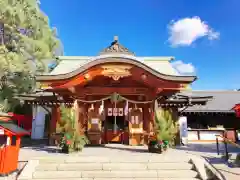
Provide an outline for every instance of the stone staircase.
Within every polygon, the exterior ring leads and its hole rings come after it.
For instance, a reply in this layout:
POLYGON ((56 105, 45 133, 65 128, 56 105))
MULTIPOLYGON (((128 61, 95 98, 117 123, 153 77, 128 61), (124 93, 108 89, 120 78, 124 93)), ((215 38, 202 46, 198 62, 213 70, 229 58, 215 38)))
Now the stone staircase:
MULTIPOLYGON (((35 162, 35 168, 31 175, 31 179, 36 180, 56 179, 83 180, 118 180, 122 179, 129 180, 131 179, 140 180, 198 180, 198 173, 194 169, 194 165, 190 163, 190 159, 184 157, 174 156, 174 154, 170 155, 147 154, 143 153, 136 155, 127 154, 123 155, 119 154, 112 155, 94 156, 83 156, 79 155, 75 156, 62 156, 46 157, 38 158, 35 162)), ((29 179, 21 175, 18 180, 29 179)), ((29 166, 33 166, 29 164, 29 166)))

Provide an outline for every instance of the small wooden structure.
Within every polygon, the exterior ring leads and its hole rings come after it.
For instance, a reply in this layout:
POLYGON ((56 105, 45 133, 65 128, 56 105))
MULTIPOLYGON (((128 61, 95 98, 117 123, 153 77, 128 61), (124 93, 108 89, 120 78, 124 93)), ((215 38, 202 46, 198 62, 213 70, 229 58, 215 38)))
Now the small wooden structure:
POLYGON ((7 175, 17 170, 18 166, 18 159, 20 146, 21 140, 21 136, 28 135, 29 133, 23 129, 19 127, 11 122, 2 122, 1 120, 0 125, 0 139, 1 143, 0 152, 0 175, 3 176, 7 175))

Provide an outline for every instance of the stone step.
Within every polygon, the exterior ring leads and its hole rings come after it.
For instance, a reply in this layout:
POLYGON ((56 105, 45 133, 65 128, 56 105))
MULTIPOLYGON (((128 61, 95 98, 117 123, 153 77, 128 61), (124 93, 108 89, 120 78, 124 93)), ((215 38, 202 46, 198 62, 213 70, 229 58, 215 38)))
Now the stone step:
POLYGON ((41 171, 37 171, 33 173, 33 178, 36 179, 48 179, 51 177, 52 179, 56 179, 77 178, 126 178, 148 178, 146 179, 152 178, 156 178, 154 179, 160 178, 164 179, 165 178, 169 179, 170 178, 185 178, 183 179, 191 178, 195 178, 199 175, 196 171, 190 170, 147 170, 143 171, 81 171, 45 171, 44 173, 41 171))
POLYGON ((40 164, 43 163, 56 163, 60 164, 61 163, 142 163, 155 162, 153 163, 160 162, 158 163, 164 162, 171 163, 169 162, 176 163, 189 162, 190 159, 181 157, 177 157, 171 158, 173 157, 164 156, 158 155, 160 156, 149 156, 142 158, 142 156, 136 156, 130 157, 132 156, 121 158, 123 157, 108 157, 86 156, 66 157, 47 157, 35 158, 38 159, 40 164))
POLYGON ((111 171, 114 170, 164 170, 189 170, 193 169, 193 164, 182 162, 184 163, 168 163, 162 162, 164 163, 83 163, 72 163, 56 164, 50 163, 52 164, 41 164, 36 167, 37 172, 38 171, 84 171, 103 170, 111 171))
MULTIPOLYGON (((69 180, 145 180, 144 178, 72 178, 69 180)), ((149 178, 147 180, 200 180, 197 178, 149 178)), ((36 180, 54 180, 52 179, 33 179, 36 180)))

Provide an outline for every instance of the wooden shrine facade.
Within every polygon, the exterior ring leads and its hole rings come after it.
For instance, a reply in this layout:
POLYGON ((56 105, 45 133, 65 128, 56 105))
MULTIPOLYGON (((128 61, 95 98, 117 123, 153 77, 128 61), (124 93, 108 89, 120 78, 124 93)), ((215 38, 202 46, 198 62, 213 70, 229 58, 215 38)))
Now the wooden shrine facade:
MULTIPOLYGON (((92 144, 101 144, 113 142, 134 145, 138 145, 147 143, 149 134, 153 132, 154 120, 154 107, 157 101, 159 106, 173 109, 177 114, 179 107, 184 107, 194 104, 204 104, 207 100, 199 99, 191 99, 184 97, 177 97, 173 95, 183 89, 195 80, 196 76, 183 76, 163 73, 137 59, 137 57, 126 48, 119 44, 117 39, 111 45, 100 53, 100 56, 97 56, 87 61, 67 72, 37 76, 36 80, 42 84, 42 92, 38 93, 43 95, 28 95, 19 97, 30 103, 52 107, 52 118, 50 128, 50 137, 56 130, 56 123, 61 118, 59 108, 60 104, 73 105, 76 101, 78 112, 78 121, 80 126, 84 128, 89 139, 92 144)), ((63 63, 63 67, 67 68, 63 63)))

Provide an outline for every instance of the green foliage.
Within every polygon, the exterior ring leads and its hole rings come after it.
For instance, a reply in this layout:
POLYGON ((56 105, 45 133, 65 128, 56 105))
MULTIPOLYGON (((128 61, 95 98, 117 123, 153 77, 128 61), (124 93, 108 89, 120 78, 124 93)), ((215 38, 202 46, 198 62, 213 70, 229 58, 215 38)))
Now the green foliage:
POLYGON ((172 111, 169 109, 157 109, 155 112, 155 129, 156 137, 158 141, 168 141, 170 145, 173 143, 176 136, 177 130, 177 126, 174 120, 172 115, 172 111))
POLYGON ((3 30, 3 35, 0 33, 0 80, 4 77, 7 78, 7 84, 1 84, 0 89, 0 103, 3 110, 6 111, 10 110, 17 101, 12 98, 14 94, 28 93, 33 90, 35 83, 32 77, 37 73, 44 73, 47 69, 45 60, 54 57, 54 54, 60 43, 56 35, 56 29, 50 29, 48 17, 41 11, 37 0, 0 0, 0 26, 3 30))
POLYGON ((63 106, 61 106, 61 120, 58 122, 57 127, 57 132, 63 134, 63 138, 62 136, 59 146, 62 148, 64 148, 68 147, 69 151, 81 151, 85 145, 89 143, 89 142, 86 136, 80 132, 79 128, 76 126, 79 126, 75 114, 71 108, 67 108, 63 106))

